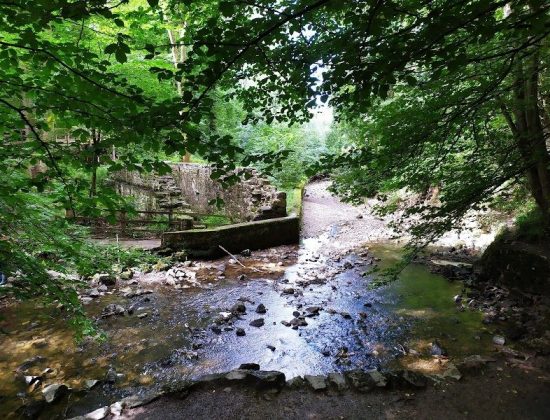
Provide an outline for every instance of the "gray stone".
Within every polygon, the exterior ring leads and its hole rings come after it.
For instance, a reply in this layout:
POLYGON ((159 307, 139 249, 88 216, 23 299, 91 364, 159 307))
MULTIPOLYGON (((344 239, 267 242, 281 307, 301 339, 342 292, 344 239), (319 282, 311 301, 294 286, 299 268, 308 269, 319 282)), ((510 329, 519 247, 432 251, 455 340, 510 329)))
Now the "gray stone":
POLYGON ((267 310, 266 309, 265 305, 261 304, 260 303, 256 309, 256 312, 260 314, 265 314, 267 310))
POLYGON ((84 381, 86 389, 90 390, 91 389, 98 385, 100 382, 99 380, 91 379, 87 380, 84 381))
POLYGON ((258 318, 260 319, 256 319, 250 322, 249 325, 255 327, 262 327, 265 323, 264 319, 262 318, 258 318))
POLYGON ((353 371, 348 371, 344 373, 345 376, 349 382, 352 386, 352 387, 361 392, 368 392, 376 387, 376 383, 371 376, 367 372, 360 370, 351 370, 353 371))
POLYGON ((51 384, 47 386, 42 390, 43 397, 47 403, 53 403, 60 399, 69 393, 69 389, 66 385, 62 384, 51 384))
POLYGON ((246 334, 245 330, 242 328, 237 328, 236 331, 236 335, 239 336, 245 336, 246 334))
POLYGON ((306 383, 304 379, 300 376, 297 376, 287 381, 286 385, 287 387, 292 389, 296 389, 304 387, 306 383))
POLYGON ((431 344, 430 351, 431 355, 438 356, 447 356, 448 354, 447 350, 440 344, 438 340, 434 340, 431 344))
POLYGON ((283 294, 294 294, 295 292, 294 288, 292 287, 287 287, 283 289, 283 294))
POLYGON ((101 317, 107 317, 115 315, 121 316, 125 314, 126 311, 124 307, 120 305, 114 304, 109 304, 103 309, 101 317))
POLYGON ((304 378, 306 381, 311 387, 314 391, 325 390, 327 387, 326 379, 324 376, 320 375, 305 375, 304 378))
POLYGON ((328 383, 339 391, 342 391, 348 389, 348 385, 346 381, 345 376, 341 373, 330 373, 328 376, 328 383))
POLYGON ((367 372, 375 384, 376 387, 378 387, 382 388, 387 386, 388 384, 388 379, 380 372, 376 370, 372 370, 367 372))
POLYGON ((147 404, 159 398, 162 394, 158 392, 153 391, 142 395, 136 395, 130 396, 125 398, 120 401, 121 405, 126 408, 134 408, 142 406, 147 404))
POLYGON ((116 277, 110 274, 106 273, 99 273, 94 276, 94 280, 97 280, 97 282, 106 286, 114 286, 116 283, 116 277))
POLYGON ((125 270, 127 271, 123 271, 120 275, 120 278, 123 280, 128 280, 132 279, 134 274, 132 270, 125 270))
POLYGON ((504 345, 506 341, 504 337, 503 336, 495 335, 492 340, 494 344, 501 346, 504 345))

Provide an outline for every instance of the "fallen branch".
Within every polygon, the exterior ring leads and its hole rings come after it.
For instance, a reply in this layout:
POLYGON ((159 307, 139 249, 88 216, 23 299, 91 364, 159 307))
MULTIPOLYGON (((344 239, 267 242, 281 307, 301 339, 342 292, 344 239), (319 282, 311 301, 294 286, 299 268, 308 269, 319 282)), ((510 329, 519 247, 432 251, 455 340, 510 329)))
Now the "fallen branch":
POLYGON ((225 252, 231 257, 241 266, 244 268, 248 268, 245 265, 240 262, 236 256, 231 253, 221 245, 219 245, 219 248, 225 252))

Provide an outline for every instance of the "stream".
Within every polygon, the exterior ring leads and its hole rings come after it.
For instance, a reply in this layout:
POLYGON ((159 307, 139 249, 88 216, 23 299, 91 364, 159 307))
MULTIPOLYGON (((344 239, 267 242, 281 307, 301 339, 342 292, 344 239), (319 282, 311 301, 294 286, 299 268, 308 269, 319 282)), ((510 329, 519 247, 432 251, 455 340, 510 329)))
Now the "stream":
POLYGON ((120 290, 112 289, 86 306, 88 311, 108 337, 104 342, 89 340, 76 344, 60 310, 26 302, 1 309, 2 349, 0 356, 0 411, 9 417, 18 417, 17 409, 40 404, 40 391, 31 392, 24 381, 24 375, 41 375, 44 383, 64 383, 74 390, 67 401, 45 407, 46 418, 80 415, 127 396, 166 388, 205 374, 236 369, 243 363, 258 363, 263 370, 283 371, 287 378, 307 374, 322 374, 356 368, 378 368, 382 370, 403 366, 426 370, 437 369, 430 354, 430 345, 436 339, 448 352, 450 357, 488 353, 492 336, 484 330, 479 312, 459 309, 452 298, 461 292, 462 285, 432 274, 423 266, 413 264, 403 271, 398 280, 386 286, 374 289, 368 287, 377 274, 369 274, 373 266, 386 267, 398 261, 401 249, 391 244, 376 244, 351 252, 335 252, 332 246, 339 240, 335 230, 317 237, 305 239, 299 248, 285 247, 256 252, 241 260, 249 269, 245 278, 241 273, 246 271, 228 257, 209 264, 198 263, 199 274, 216 270, 216 275, 198 275, 201 280, 186 288, 176 289, 162 281, 166 273, 158 272, 137 274, 133 287, 148 287, 148 293, 132 297, 121 296, 120 290), (100 318, 103 307, 112 303, 136 309, 131 315, 100 318), (236 304, 244 304, 246 313, 229 314, 236 304), (250 326, 250 322, 261 318, 265 321, 261 327, 250 326), (259 304, 265 305, 266 314, 255 313, 259 304), (300 321, 288 327, 282 324, 294 320, 300 321), (91 380, 100 382, 87 391, 91 380), (240 327, 245 335, 235 334, 240 327))

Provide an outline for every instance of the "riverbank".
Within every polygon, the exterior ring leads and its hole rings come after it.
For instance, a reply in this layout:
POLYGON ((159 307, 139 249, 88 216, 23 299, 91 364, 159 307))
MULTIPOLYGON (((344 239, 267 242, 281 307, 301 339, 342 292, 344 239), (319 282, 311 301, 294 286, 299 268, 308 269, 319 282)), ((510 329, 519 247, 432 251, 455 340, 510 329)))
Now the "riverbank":
MULTIPOLYGON (((14 417, 33 413, 40 418, 73 417, 107 407, 115 407, 95 414, 126 417, 209 418, 255 417, 272 413, 269 417, 303 418, 309 412, 313 418, 363 417, 364 411, 382 419, 407 412, 436 414, 442 403, 430 403, 452 394, 457 419, 466 412, 484 415, 491 411, 499 418, 500 408, 492 404, 481 404, 483 387, 514 389, 524 398, 523 389, 529 390, 533 410, 545 414, 538 397, 548 390, 546 357, 538 351, 525 352, 513 342, 501 342, 501 311, 493 323, 485 323, 483 309, 469 305, 462 281, 451 282, 437 274, 431 274, 424 265, 414 264, 403 271, 399 280, 381 288, 370 288, 379 270, 396 262, 400 255, 399 244, 388 244, 391 237, 381 220, 331 197, 323 186, 315 183, 304 201, 304 238, 301 246, 240 253, 237 260, 229 256, 215 261, 183 261, 170 267, 159 265, 151 272, 131 271, 116 279, 97 277, 81 295, 88 313, 108 336, 106 342, 88 341, 75 345, 60 308, 36 308, 31 303, 18 305, 4 312, 2 327, 7 333, 0 364, 2 404, 14 417), (279 394, 261 392, 238 381, 228 384, 210 381, 208 387, 189 390, 187 384, 207 375, 238 368, 244 364, 256 363, 261 369, 280 372, 288 380, 312 375, 326 379, 331 374, 350 371, 377 372, 391 379, 399 372, 413 372, 437 384, 425 388, 401 389, 402 382, 389 380, 382 390, 362 394, 348 377, 339 402, 332 385, 313 393, 309 381, 296 389, 285 386, 279 394), (130 404, 116 404, 135 394, 137 400, 150 394, 165 394, 159 401, 133 410, 130 404), (41 398, 48 385, 59 384, 71 388, 51 405, 41 398), (480 408, 464 408, 458 406, 461 397, 478 402, 480 408), (462 363, 473 355, 474 375, 462 363), (378 243, 364 232, 378 233, 378 243), (409 411, 412 403, 418 403, 418 411, 409 411), (279 414, 288 405, 290 411, 279 414)), ((503 390, 493 399, 504 407, 512 406, 517 394, 503 390)))

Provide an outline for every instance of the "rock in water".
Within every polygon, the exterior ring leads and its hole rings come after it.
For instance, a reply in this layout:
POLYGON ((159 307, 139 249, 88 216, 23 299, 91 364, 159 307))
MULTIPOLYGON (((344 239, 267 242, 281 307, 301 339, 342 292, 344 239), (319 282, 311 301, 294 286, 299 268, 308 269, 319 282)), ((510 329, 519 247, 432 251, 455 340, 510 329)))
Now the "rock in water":
POLYGON ((239 366, 239 369, 248 370, 260 371, 260 365, 256 363, 244 363, 239 366))
POLYGON ((246 334, 245 330, 242 328, 237 328, 236 331, 236 335, 239 336, 245 336, 246 334))
POLYGON ((257 308, 256 307, 256 312, 260 314, 265 314, 267 310, 266 311, 266 307, 262 304, 259 304, 257 308))
POLYGON ((430 350, 431 355, 438 356, 447 356, 448 354, 447 350, 442 346, 438 340, 434 340, 431 345, 430 350))
POLYGON ((259 318, 259 319, 254 320, 249 323, 250 326, 257 327, 262 327, 265 323, 264 319, 263 318, 259 318))
POLYGON ((51 403, 55 402, 61 398, 69 393, 69 389, 66 385, 62 384, 50 384, 43 389, 42 392, 47 403, 51 403))
POLYGON ((242 314, 246 313, 246 307, 243 303, 239 302, 240 303, 236 303, 231 309, 231 312, 234 314, 242 314))

